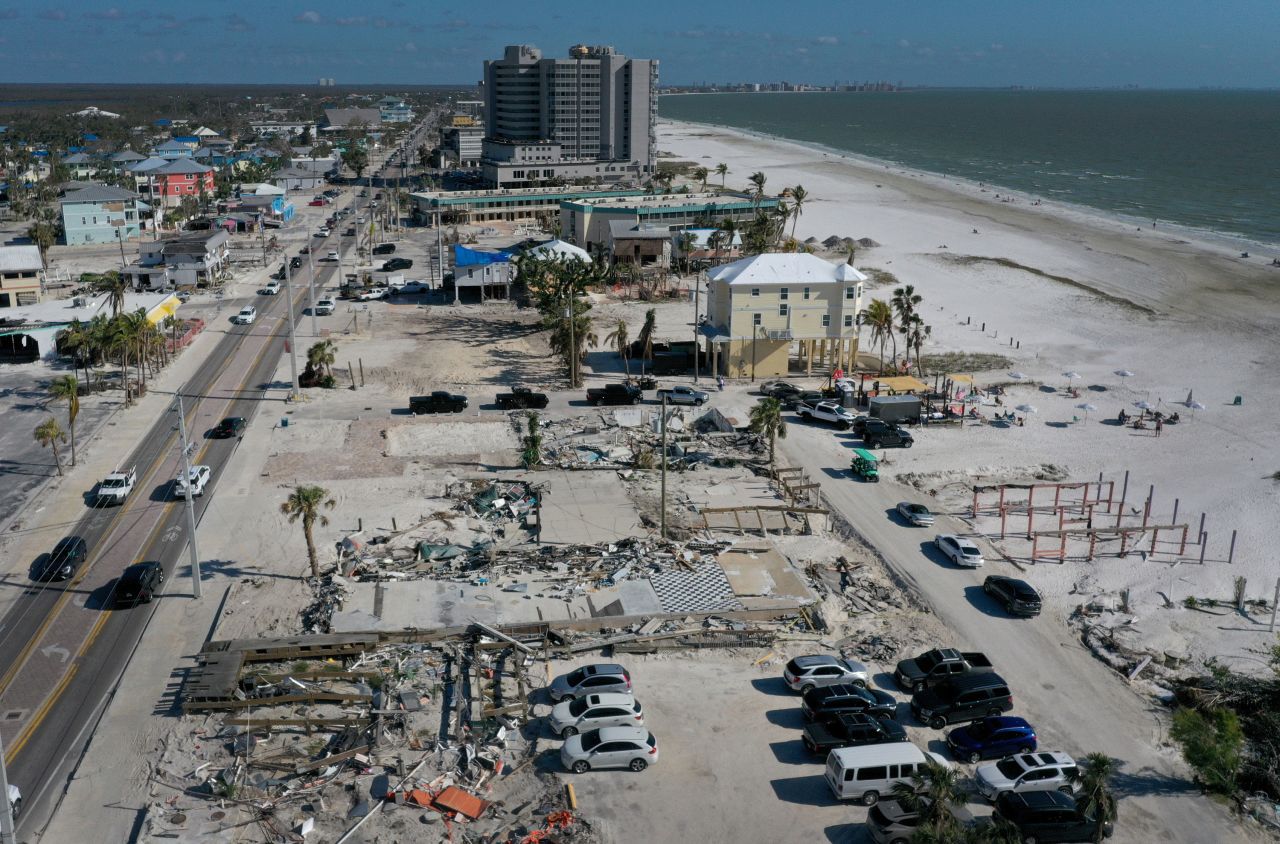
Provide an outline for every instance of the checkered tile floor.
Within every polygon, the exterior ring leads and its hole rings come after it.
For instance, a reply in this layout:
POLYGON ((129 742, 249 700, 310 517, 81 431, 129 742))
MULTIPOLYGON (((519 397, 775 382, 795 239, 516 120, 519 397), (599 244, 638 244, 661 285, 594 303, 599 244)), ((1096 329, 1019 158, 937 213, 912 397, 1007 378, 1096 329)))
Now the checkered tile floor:
POLYGON ((736 598, 722 568, 713 559, 694 564, 694 571, 689 571, 674 566, 663 572, 649 576, 649 580, 658 598, 664 612, 705 612, 743 609, 742 605, 736 598))

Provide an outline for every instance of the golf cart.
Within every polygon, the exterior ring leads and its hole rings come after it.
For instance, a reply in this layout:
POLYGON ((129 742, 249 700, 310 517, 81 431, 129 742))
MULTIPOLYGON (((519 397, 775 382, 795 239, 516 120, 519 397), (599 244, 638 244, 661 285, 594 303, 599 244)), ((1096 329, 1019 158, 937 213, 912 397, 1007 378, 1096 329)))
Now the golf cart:
POLYGON ((865 481, 874 482, 879 482, 878 460, 872 452, 862 448, 854 448, 851 464, 851 471, 853 475, 865 481))

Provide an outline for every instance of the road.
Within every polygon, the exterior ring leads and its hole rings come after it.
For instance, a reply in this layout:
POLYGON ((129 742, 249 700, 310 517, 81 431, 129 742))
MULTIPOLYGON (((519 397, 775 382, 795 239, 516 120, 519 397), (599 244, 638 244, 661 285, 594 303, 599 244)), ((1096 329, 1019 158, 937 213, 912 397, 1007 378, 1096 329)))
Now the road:
POLYGON ((1064 749, 1078 758, 1089 752, 1105 752, 1121 763, 1115 790, 1122 799, 1116 841, 1209 841, 1250 840, 1222 808, 1198 793, 1172 750, 1158 748, 1166 738, 1162 711, 1134 693, 1114 672, 1094 659, 1060 617, 1050 612, 1029 621, 1009 618, 980 591, 983 578, 991 573, 1018 574, 1011 565, 990 562, 980 570, 959 570, 931 548, 934 532, 972 533, 958 517, 940 516, 932 529, 906 527, 890 514, 900 500, 919 500, 919 493, 887 479, 878 484, 861 483, 848 477, 849 449, 862 443, 854 435, 796 421, 788 414, 788 436, 778 444, 789 463, 821 481, 827 505, 842 515, 884 558, 890 569, 921 596, 955 637, 948 644, 985 651, 1013 688, 1015 708, 1011 714, 1024 716, 1036 726, 1042 749, 1064 749))
MULTIPOLYGON (((171 494, 180 459, 174 413, 167 412, 150 428, 124 464, 138 467, 139 486, 122 508, 89 510, 68 534, 84 537, 90 549, 87 564, 66 584, 32 585, 18 599, 0 622, 0 714, 10 781, 23 789, 25 801, 21 827, 26 832, 48 814, 52 802, 90 733, 107 696, 122 673, 151 616, 151 605, 115 611, 110 600, 114 580, 125 566, 144 559, 161 561, 167 575, 166 594, 190 594, 185 512, 171 494)), ((207 439, 203 434, 224 416, 244 416, 253 420, 273 377, 287 333, 285 296, 255 298, 260 314, 255 324, 231 327, 183 389, 188 428, 194 447, 192 463, 209 465, 214 473, 203 498, 196 500, 199 519, 239 441, 207 439)), ((299 317, 307 304, 306 267, 294 274, 294 314, 299 317)), ((333 265, 317 265, 317 288, 332 280, 333 265)))

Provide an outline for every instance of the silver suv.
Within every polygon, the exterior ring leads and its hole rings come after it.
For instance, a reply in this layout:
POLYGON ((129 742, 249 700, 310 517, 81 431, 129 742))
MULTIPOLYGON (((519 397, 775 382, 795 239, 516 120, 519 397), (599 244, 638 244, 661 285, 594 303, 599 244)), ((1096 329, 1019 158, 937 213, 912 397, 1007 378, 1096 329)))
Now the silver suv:
POLYGON ((628 673, 622 665, 601 663, 587 665, 555 678, 547 688, 553 702, 599 693, 618 693, 629 694, 631 690, 631 681, 628 673))
POLYGON ((868 676, 866 666, 859 662, 827 655, 808 655, 797 657, 789 661, 785 667, 783 677, 790 689, 804 693, 815 688, 847 683, 862 687, 866 686, 868 676))
POLYGON ((975 777, 979 792, 988 800, 994 801, 1003 792, 1060 791, 1070 794, 1073 790, 1073 782, 1077 774, 1076 762, 1065 752, 1041 752, 1012 755, 993 763, 981 765, 976 770, 975 777))
POLYGON ((616 726, 641 726, 645 722, 641 704, 628 694, 609 693, 605 694, 592 694, 572 700, 563 701, 554 707, 547 719, 553 733, 566 738, 586 730, 616 726))
POLYGON ((607 727, 569 737, 564 743, 561 750, 561 761, 565 768, 576 773, 583 773, 594 768, 627 768, 638 773, 658 761, 658 749, 656 739, 647 729, 640 727, 607 727))

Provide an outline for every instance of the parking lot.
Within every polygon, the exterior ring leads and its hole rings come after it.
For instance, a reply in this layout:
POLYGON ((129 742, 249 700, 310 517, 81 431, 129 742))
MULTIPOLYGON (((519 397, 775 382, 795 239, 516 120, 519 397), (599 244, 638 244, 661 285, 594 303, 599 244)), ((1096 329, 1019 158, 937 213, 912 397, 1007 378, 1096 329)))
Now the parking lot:
MULTIPOLYGON (((543 727, 543 740, 551 749, 538 760, 544 770, 558 772, 575 788, 580 807, 587 816, 605 822, 605 840, 716 842, 806 841, 846 844, 870 841, 863 824, 868 810, 858 803, 837 803, 823 778, 824 760, 808 753, 801 740, 803 724, 799 694, 789 690, 780 677, 786 658, 779 649, 760 666, 753 664, 770 651, 722 651, 653 656, 622 655, 617 660, 596 658, 555 664, 557 674, 589 662, 618 661, 631 672, 635 698, 644 705, 645 725, 658 740, 659 763, 638 774, 627 770, 591 771, 578 775, 561 772, 558 741, 543 727)), ((895 689, 885 666, 876 666, 871 686, 891 692, 899 700, 898 715, 916 746, 946 755, 941 733, 911 724, 908 697, 895 689)), ((786 656, 823 651, 822 647, 796 644, 786 656)), ((990 812, 976 804, 969 807, 976 815, 990 812)))

